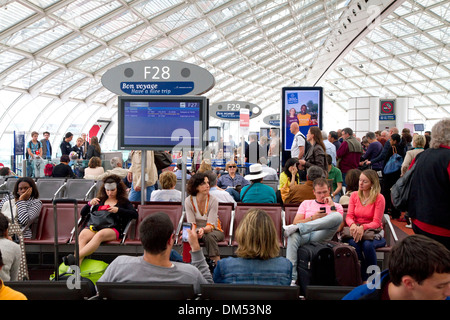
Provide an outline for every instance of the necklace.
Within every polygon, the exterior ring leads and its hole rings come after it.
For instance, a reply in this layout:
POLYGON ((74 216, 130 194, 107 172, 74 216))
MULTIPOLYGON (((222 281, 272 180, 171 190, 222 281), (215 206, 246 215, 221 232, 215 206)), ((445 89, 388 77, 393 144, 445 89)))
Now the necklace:
POLYGON ((365 198, 362 202, 362 204, 364 207, 367 203, 370 197, 365 198))

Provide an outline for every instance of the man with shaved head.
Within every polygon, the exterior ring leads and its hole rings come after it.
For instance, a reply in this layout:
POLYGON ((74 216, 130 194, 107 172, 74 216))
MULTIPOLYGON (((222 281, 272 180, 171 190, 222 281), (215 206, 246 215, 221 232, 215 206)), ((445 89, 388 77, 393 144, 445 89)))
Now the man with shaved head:
POLYGON ((293 141, 291 148, 291 158, 296 158, 300 159, 303 157, 305 150, 306 137, 300 132, 299 128, 299 124, 295 122, 293 122, 290 127, 290 132, 295 135, 294 136, 293 141))

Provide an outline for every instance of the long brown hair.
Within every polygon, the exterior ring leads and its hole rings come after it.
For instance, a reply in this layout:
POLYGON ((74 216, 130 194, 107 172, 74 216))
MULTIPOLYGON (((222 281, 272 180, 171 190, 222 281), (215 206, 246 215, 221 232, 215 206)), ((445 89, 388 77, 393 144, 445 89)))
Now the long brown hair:
POLYGON ((312 126, 314 127, 310 127, 310 129, 309 129, 311 133, 312 134, 314 135, 314 139, 315 143, 320 145, 325 153, 326 153, 326 148, 323 142, 322 133, 318 126, 312 126))
POLYGON ((101 153, 101 148, 99 144, 99 141, 97 136, 92 136, 94 137, 91 137, 90 141, 90 145, 93 145, 95 150, 99 153, 101 153))

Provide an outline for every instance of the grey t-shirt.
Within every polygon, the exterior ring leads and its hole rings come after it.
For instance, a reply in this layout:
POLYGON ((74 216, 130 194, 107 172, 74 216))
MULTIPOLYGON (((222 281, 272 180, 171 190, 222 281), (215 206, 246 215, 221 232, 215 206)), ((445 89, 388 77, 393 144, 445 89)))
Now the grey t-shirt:
POLYGON ((172 262, 174 267, 163 267, 151 264, 145 261, 142 256, 137 257, 129 256, 119 256, 110 264, 98 282, 151 282, 166 283, 193 284, 195 293, 200 293, 200 284, 213 283, 212 275, 201 250, 195 252, 191 252, 191 264, 179 262, 172 262))
POLYGON ((4 238, 0 238, 0 250, 2 254, 2 258, 4 265, 0 272, 0 279, 4 281, 4 282, 9 281, 17 281, 21 258, 21 250, 19 245, 12 241, 8 239, 4 238))

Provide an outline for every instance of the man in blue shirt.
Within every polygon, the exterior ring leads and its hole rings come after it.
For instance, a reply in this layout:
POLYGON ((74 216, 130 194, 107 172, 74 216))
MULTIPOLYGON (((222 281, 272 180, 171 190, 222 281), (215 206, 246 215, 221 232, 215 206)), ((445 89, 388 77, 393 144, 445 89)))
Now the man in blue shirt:
POLYGON ((258 163, 250 166, 250 174, 246 175, 245 179, 251 182, 251 184, 242 188, 240 195, 240 199, 242 203, 277 203, 276 195, 274 189, 267 185, 261 183, 262 179, 268 174, 262 170, 262 165, 258 163))

